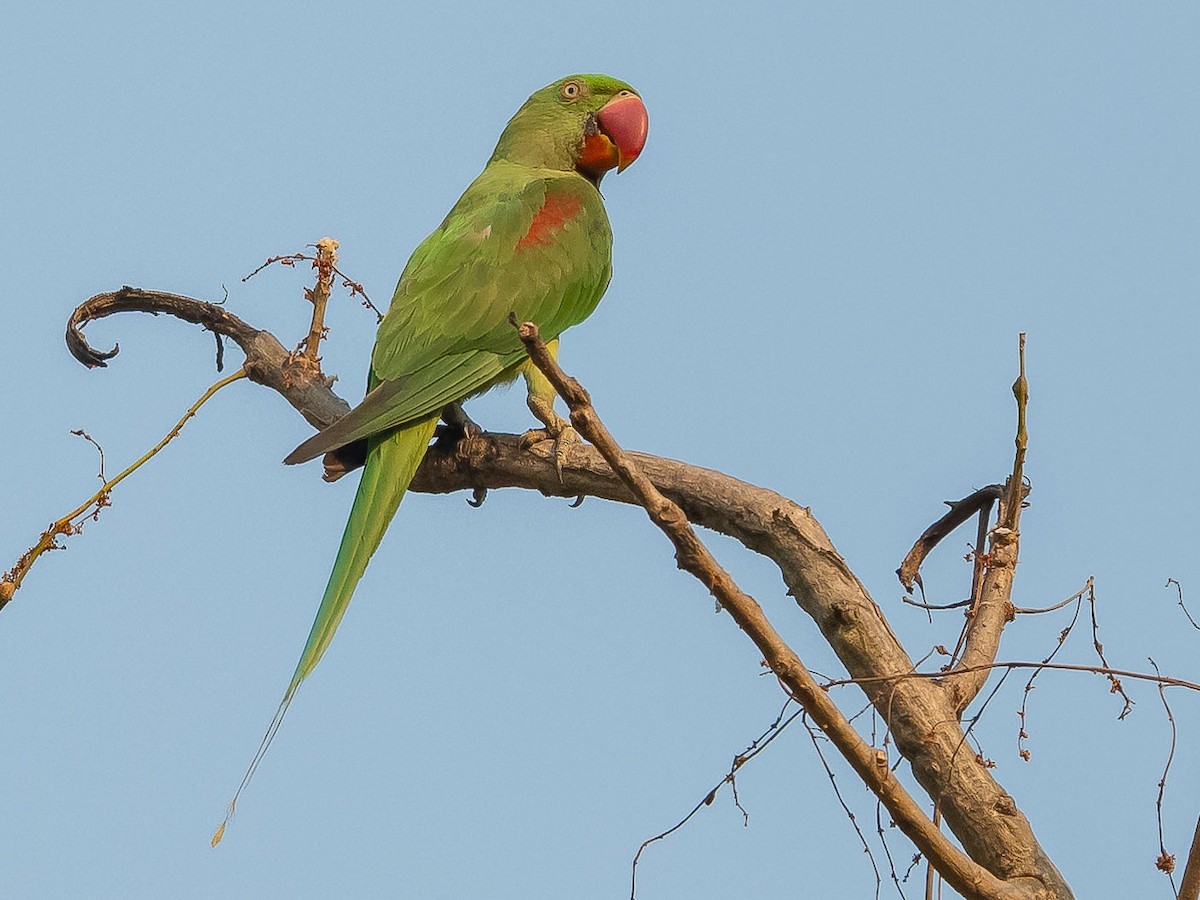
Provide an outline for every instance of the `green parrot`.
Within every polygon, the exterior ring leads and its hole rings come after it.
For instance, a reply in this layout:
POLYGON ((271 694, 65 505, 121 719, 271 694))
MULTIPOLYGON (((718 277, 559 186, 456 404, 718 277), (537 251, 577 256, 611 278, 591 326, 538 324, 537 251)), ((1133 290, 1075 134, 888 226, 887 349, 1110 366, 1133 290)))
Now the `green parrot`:
MULTIPOLYGON (((284 461, 291 465, 325 455, 325 478, 332 481, 361 464, 364 469, 327 586, 304 650, 272 723, 226 814, 226 823, 271 742, 299 685, 314 669, 332 639, 354 591, 425 454, 440 418, 459 426, 469 424, 458 403, 523 374, 528 385, 528 406, 545 427, 530 434, 530 440, 553 439, 560 467, 562 442, 573 437, 569 423, 553 412, 554 389, 529 361, 508 316, 535 322, 554 353, 561 332, 585 319, 595 308, 610 281, 612 233, 598 187, 605 172, 626 168, 642 151, 648 130, 648 115, 639 94, 629 85, 605 75, 584 74, 565 77, 532 94, 507 124, 488 163, 438 227, 413 251, 376 336, 365 399, 342 419, 298 446, 284 461)), ((213 839, 214 846, 226 828, 223 822, 213 839)))

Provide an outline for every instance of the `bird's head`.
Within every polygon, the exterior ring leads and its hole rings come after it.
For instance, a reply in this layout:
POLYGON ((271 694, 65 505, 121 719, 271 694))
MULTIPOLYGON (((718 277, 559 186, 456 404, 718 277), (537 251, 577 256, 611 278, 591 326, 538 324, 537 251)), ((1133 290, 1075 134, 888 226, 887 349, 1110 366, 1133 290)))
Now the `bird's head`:
POLYGON ((501 136, 493 157, 528 166, 565 171, 575 170, 597 185, 604 174, 615 167, 620 172, 635 160, 643 148, 648 130, 648 116, 640 95, 629 85, 605 75, 582 74, 565 77, 534 93, 510 120, 501 136))

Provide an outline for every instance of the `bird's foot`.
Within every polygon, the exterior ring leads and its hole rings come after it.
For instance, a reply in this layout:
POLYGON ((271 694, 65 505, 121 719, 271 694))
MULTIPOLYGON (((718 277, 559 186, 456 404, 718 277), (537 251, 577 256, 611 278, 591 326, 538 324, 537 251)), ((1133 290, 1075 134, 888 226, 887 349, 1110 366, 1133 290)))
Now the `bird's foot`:
POLYGON ((459 403, 452 403, 445 407, 441 416, 442 422, 436 432, 437 444, 440 448, 449 451, 464 441, 475 438, 483 434, 484 429, 470 418, 459 403))
POLYGON ((581 442, 577 432, 567 421, 560 419, 555 427, 547 427, 529 430, 522 435, 520 441, 520 449, 526 450, 538 444, 548 441, 553 441, 553 458, 560 483, 563 483, 563 467, 571 446, 581 442))

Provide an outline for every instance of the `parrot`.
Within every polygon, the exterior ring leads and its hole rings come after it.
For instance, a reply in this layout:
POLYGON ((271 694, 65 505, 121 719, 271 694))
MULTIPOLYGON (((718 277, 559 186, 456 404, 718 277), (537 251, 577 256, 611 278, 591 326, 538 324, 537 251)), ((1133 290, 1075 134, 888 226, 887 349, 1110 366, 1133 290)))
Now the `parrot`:
POLYGON ((330 643, 356 587, 426 453, 440 419, 459 429, 477 428, 461 410, 462 401, 524 376, 528 407, 544 427, 526 433, 523 444, 552 440, 560 476, 565 446, 576 438, 570 424, 554 412, 555 389, 529 360, 510 318, 536 323, 555 357, 561 333, 591 315, 610 282, 612 233, 599 189, 602 177, 611 170, 624 171, 642 152, 648 132, 648 113, 639 93, 626 83, 602 74, 579 74, 562 78, 532 94, 507 123, 487 164, 435 230, 411 254, 376 336, 364 400, 337 422, 300 444, 283 462, 297 464, 324 456, 325 479, 332 481, 361 466, 363 470, 331 574, 302 654, 270 726, 212 841, 214 847, 274 737, 300 684, 312 673, 330 643))

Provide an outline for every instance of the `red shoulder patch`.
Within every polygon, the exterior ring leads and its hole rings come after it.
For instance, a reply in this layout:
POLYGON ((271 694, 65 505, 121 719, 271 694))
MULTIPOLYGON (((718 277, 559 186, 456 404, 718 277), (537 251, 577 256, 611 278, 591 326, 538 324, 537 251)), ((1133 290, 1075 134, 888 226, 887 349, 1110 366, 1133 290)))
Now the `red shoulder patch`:
POLYGON ((521 251, 532 246, 547 245, 552 243, 555 235, 565 224, 576 216, 580 210, 581 204, 577 198, 566 195, 547 194, 542 205, 535 214, 526 233, 517 243, 517 250, 521 251))

